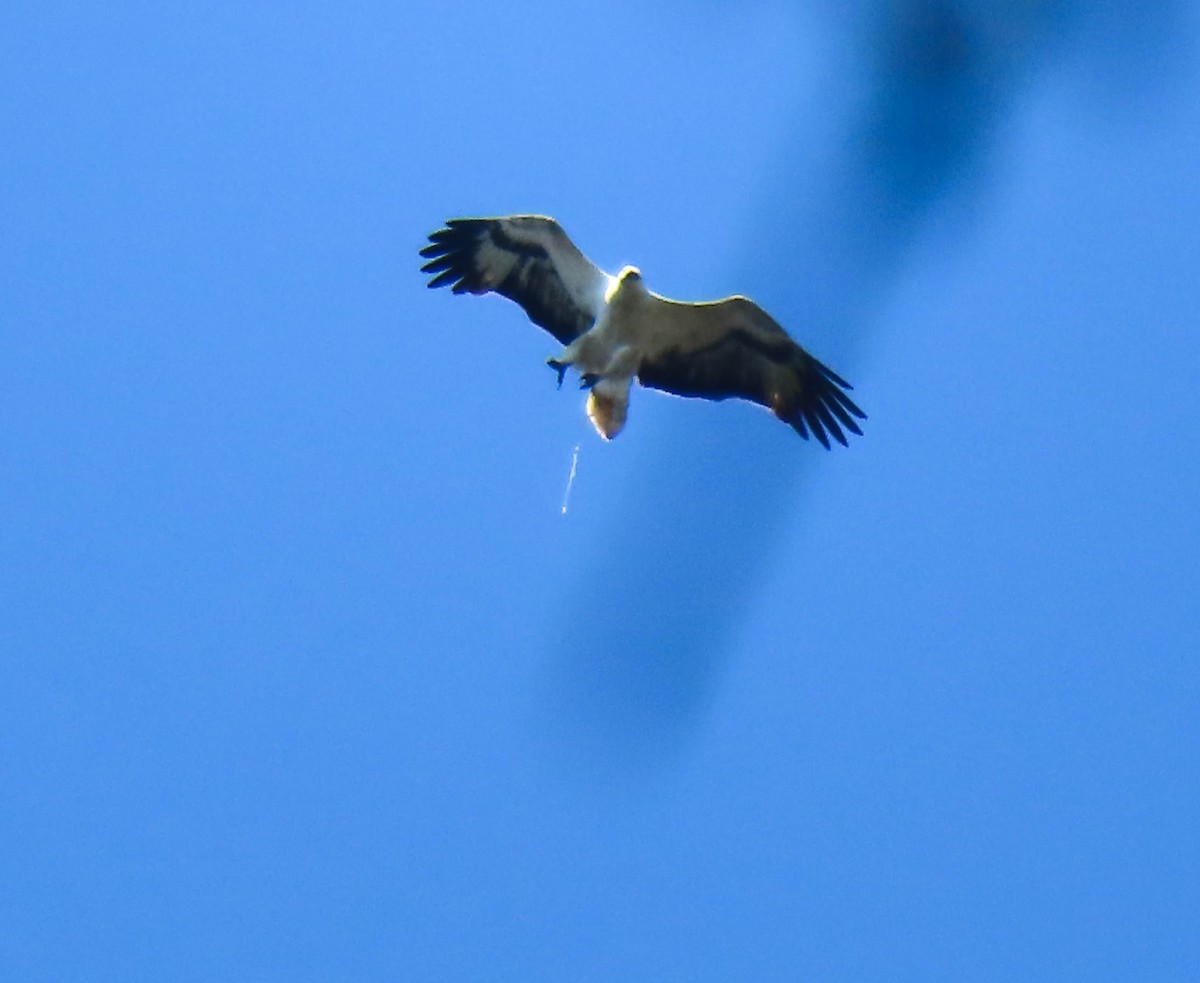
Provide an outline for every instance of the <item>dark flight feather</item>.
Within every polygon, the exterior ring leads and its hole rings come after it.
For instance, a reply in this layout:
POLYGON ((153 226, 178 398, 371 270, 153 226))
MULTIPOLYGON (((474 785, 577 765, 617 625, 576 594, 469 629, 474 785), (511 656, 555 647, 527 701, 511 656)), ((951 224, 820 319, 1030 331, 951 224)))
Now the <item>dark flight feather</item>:
POLYGON ((562 344, 568 344, 592 326, 594 318, 575 301, 546 249, 537 243, 518 240, 506 234, 502 222, 495 219, 450 219, 445 227, 429 235, 430 244, 420 250, 420 255, 428 260, 420 269, 432 277, 427 285, 432 288, 450 285, 452 292, 481 294, 492 290, 519 304, 534 323, 547 331, 562 344))

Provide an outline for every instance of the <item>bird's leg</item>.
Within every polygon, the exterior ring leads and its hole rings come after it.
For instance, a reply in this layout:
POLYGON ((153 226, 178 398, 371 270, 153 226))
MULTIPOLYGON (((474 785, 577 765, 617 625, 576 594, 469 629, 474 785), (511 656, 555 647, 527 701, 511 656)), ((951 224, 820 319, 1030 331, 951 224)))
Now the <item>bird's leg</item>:
POLYGON ((586 372, 581 374, 580 381, 580 390, 591 390, 603 377, 600 373, 592 372, 586 372))
POLYGON ((557 374, 558 387, 561 388, 566 370, 572 367, 578 367, 580 360, 583 355, 582 344, 582 338, 576 338, 572 343, 563 348, 557 358, 547 358, 547 363, 557 374))
POLYGON ((552 368, 557 374, 557 387, 561 389, 563 382, 564 376, 571 363, 566 361, 562 361, 552 358, 548 358, 546 364, 552 368))

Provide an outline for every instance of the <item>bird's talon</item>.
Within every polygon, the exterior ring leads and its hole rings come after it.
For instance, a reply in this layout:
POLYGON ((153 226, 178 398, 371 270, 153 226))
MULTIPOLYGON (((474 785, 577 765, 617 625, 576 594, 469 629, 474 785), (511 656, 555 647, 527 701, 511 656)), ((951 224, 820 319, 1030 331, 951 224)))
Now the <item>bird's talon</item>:
POLYGON ((548 358, 547 363, 557 374, 557 387, 561 389, 566 371, 568 367, 567 363, 552 358, 548 358))

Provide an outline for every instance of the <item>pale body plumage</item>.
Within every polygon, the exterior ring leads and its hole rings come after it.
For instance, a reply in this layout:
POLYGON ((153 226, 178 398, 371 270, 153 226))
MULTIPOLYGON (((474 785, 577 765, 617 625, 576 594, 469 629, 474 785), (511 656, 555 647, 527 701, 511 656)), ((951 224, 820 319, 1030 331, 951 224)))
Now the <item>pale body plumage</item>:
POLYGON ((828 448, 830 435, 845 445, 844 431, 862 433, 854 419, 866 417, 844 391, 849 385, 796 344, 768 314, 747 298, 738 296, 702 303, 677 302, 648 291, 635 267, 625 267, 615 278, 603 272, 580 252, 553 219, 541 216, 512 216, 499 218, 450 220, 422 251, 431 288, 450 284, 455 293, 495 291, 518 302, 536 324, 546 329, 565 346, 557 358, 548 360, 561 376, 568 366, 576 369, 589 389, 588 414, 600 435, 611 440, 624 427, 632 381, 680 395, 711 399, 744 398, 765 405, 807 439, 810 431, 828 448))

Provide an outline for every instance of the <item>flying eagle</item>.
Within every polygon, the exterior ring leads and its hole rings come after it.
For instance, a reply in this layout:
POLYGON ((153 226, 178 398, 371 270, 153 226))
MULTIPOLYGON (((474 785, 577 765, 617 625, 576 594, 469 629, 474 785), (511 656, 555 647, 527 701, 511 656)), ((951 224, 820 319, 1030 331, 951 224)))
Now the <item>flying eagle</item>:
POLYGON ((856 420, 867 417, 845 392, 852 386, 798 345, 764 310, 742 295, 698 304, 671 300, 647 290, 638 269, 626 265, 615 278, 598 268, 581 253, 553 218, 519 214, 505 217, 452 219, 428 237, 431 243, 420 250, 430 289, 449 285, 454 293, 484 294, 492 290, 518 303, 534 323, 549 332, 564 348, 556 358, 547 359, 561 383, 568 366, 580 372, 582 387, 590 390, 586 412, 600 435, 612 440, 625 425, 631 381, 677 395, 715 400, 743 398, 765 406, 807 440, 810 433, 828 450, 831 437, 846 446, 845 431, 862 435, 856 420))

